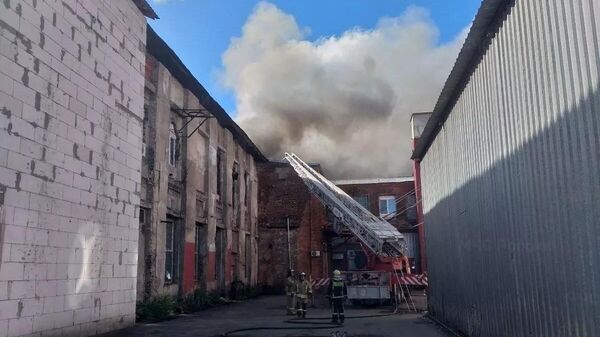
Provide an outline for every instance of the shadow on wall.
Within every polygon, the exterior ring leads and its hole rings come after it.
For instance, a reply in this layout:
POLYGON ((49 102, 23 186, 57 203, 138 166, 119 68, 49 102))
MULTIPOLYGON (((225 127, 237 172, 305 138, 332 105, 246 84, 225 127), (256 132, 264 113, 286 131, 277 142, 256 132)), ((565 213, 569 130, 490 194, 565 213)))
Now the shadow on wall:
MULTIPOLYGON (((429 311, 433 316, 471 337, 484 336, 595 336, 600 329, 600 208, 600 95, 597 90, 580 100, 552 124, 480 175, 441 200, 425 215, 430 282, 429 295, 429 311)), ((485 157, 487 153, 477 153, 477 144, 464 144, 473 151, 465 157, 485 157)), ((532 111, 537 121, 548 113, 532 111)), ((454 178, 447 175, 446 181, 454 178)))

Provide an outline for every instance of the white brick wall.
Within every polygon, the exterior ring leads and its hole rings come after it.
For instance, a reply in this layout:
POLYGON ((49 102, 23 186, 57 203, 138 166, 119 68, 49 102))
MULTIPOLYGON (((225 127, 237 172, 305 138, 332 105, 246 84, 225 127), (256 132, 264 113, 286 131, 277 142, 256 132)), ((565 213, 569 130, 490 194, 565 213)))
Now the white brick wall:
POLYGON ((76 336, 97 334, 133 324, 135 317, 135 275, 137 260, 137 211, 139 200, 136 189, 140 175, 145 49, 146 20, 131 0, 5 0, 0 2, 0 190, 6 190, 0 210, 0 336, 76 336))

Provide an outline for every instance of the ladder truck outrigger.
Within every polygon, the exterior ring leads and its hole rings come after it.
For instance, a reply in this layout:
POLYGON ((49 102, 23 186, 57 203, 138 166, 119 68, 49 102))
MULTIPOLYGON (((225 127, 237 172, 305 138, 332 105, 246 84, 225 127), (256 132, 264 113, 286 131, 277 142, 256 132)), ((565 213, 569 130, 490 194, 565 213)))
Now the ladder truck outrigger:
POLYGON ((333 214, 333 230, 340 235, 345 235, 349 232, 358 239, 368 258, 367 270, 343 272, 347 282, 349 300, 353 302, 366 303, 392 301, 398 309, 401 303, 405 303, 409 310, 416 310, 411 298, 409 289, 401 282, 404 272, 406 249, 403 235, 388 222, 374 215, 342 190, 303 161, 295 154, 285 153, 285 158, 305 184, 310 192, 319 199, 329 212, 333 214))

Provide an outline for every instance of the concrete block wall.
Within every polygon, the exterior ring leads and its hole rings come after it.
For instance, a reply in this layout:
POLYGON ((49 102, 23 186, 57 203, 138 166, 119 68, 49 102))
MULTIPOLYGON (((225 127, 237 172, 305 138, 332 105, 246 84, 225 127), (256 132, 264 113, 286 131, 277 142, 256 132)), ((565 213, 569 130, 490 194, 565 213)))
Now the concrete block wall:
POLYGON ((78 336, 91 335, 134 324, 135 317, 135 284, 137 257, 139 186, 140 176, 146 20, 132 1, 58 0, 5 0, 0 3, 0 241, 0 336, 78 336))

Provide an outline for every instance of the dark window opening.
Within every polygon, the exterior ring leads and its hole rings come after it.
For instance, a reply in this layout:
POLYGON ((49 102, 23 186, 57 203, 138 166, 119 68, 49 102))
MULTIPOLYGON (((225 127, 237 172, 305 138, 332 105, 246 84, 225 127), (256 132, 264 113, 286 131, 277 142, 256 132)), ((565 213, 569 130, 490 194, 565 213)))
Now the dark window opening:
POLYGON ((201 224, 196 224, 195 229, 195 250, 194 254, 195 270, 195 281, 201 281, 203 276, 204 270, 204 254, 206 246, 205 245, 206 241, 205 229, 206 227, 201 224))
POLYGON ((169 164, 173 167, 175 167, 176 163, 177 143, 177 138, 175 126, 173 123, 171 123, 169 133, 169 139, 168 158, 169 164))
POLYGON ((148 130, 147 130, 149 122, 148 119, 148 107, 144 105, 144 116, 142 124, 142 156, 146 156, 146 147, 148 134, 148 130))
POLYGON ((244 205, 247 206, 250 192, 250 187, 249 174, 246 170, 244 173, 244 205))
POLYGON ((252 255, 251 236, 247 233, 245 240, 245 276, 248 284, 251 282, 251 277, 252 255))
POLYGON ((223 173, 224 169, 223 156, 223 151, 219 150, 217 152, 217 194, 220 198, 222 201, 223 197, 222 193, 223 191, 223 173))
POLYGON ((144 225, 146 217, 146 213, 144 208, 140 208, 139 211, 139 223, 144 225))
POLYGON ((165 245, 165 281, 168 283, 172 283, 177 281, 178 277, 178 253, 176 235, 176 225, 172 222, 166 222, 165 245))
POLYGON ((232 209, 235 211, 238 205, 237 200, 239 197, 239 175, 238 171, 239 171, 237 163, 234 163, 232 171, 232 209))

